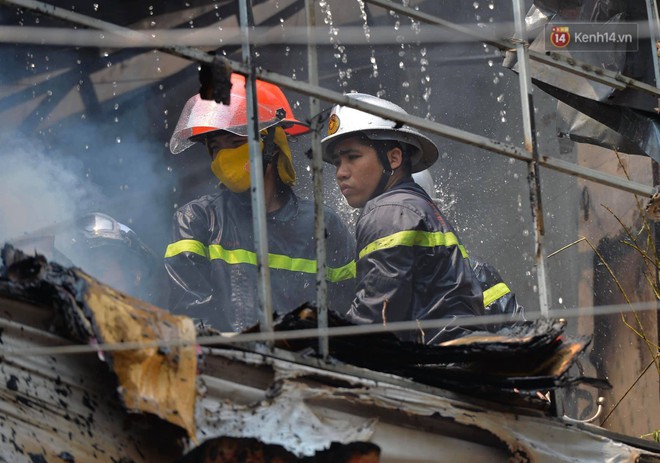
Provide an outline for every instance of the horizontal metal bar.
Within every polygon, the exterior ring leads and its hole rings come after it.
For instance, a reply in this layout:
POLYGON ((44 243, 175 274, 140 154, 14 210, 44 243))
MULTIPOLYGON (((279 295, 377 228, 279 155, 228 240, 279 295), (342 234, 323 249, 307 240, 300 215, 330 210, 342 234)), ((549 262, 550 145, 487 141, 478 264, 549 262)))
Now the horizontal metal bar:
POLYGON ((557 158, 548 156, 542 156, 539 163, 544 167, 549 169, 578 177, 634 194, 646 197, 651 197, 656 190, 651 186, 636 182, 588 168, 557 158))
MULTIPOLYGON (((336 92, 279 74, 261 69, 256 69, 255 74, 260 79, 278 85, 284 88, 336 104, 352 107, 408 124, 413 127, 509 157, 528 162, 532 157, 526 151, 512 145, 411 115, 407 116, 356 100, 336 92)), ((579 177, 635 194, 649 196, 653 195, 653 188, 648 186, 566 162, 556 158, 542 155, 539 164, 543 167, 579 177)), ((132 30, 33 0, 0 0, 1 3, 28 8, 77 24, 108 31, 116 31, 129 32, 140 35, 145 35, 132 30)), ((364 0, 421 20, 423 18, 448 27, 457 26, 448 22, 384 0, 364 0)), ((161 50, 201 63, 212 63, 212 56, 203 51, 189 47, 161 48, 161 50)), ((235 61, 228 61, 235 72, 247 75, 250 71, 247 66, 235 61)), ((476 35, 465 28, 458 26, 455 30, 476 35)), ((620 75, 618 80, 627 79, 620 75)))
MULTIPOLYGON (((111 33, 122 34, 121 46, 130 46, 132 41, 134 46, 155 48, 185 58, 204 63, 210 63, 213 59, 208 53, 196 48, 184 46, 162 46, 153 36, 155 32, 144 33, 110 23, 35 0, 0 0, 0 4, 10 5, 28 9, 66 21, 111 33)), ((536 61, 620 90, 628 88, 644 92, 660 98, 660 89, 653 86, 626 76, 582 62, 556 52, 541 53, 529 50, 529 58, 536 61)), ((491 45, 501 50, 510 50, 515 48, 515 41, 495 38, 481 31, 462 26, 410 8, 395 4, 388 0, 364 0, 370 3, 394 11, 426 23, 442 27, 465 36, 491 45)), ((105 37, 94 46, 119 46, 118 38, 105 37)), ((33 42, 45 42, 43 34, 28 34, 33 42)), ((13 40, 18 40, 19 35, 12 33, 13 40)), ((49 33, 48 29, 42 29, 43 33, 49 33)), ((195 33, 186 31, 187 36, 195 33)))
MULTIPOLYGON (((532 160, 531 155, 526 151, 513 145, 505 143, 423 118, 411 115, 406 115, 350 98, 343 94, 264 70, 257 70, 256 73, 260 79, 270 82, 293 91, 311 95, 334 104, 351 107, 402 123, 440 136, 520 160, 528 162, 532 160)), ((650 197, 654 191, 653 187, 571 163, 560 159, 541 154, 539 163, 542 167, 579 177, 635 194, 650 197)), ((239 63, 232 62, 233 70, 244 74, 247 70, 239 63)))
MULTIPOLYGON (((15 348, 0 345, 0 357, 20 357, 42 355, 62 355, 132 350, 159 347, 189 346, 193 344, 205 346, 239 344, 257 342, 318 338, 323 332, 316 327, 291 331, 256 332, 246 333, 227 333, 218 335, 201 337, 194 340, 175 338, 144 341, 133 341, 97 344, 73 344, 66 342, 59 345, 15 348)), ((393 322, 386 324, 369 324, 328 327, 326 334, 331 337, 390 333, 414 330, 442 329, 450 325, 454 327, 473 327, 485 324, 510 321, 510 314, 490 314, 480 316, 464 317, 459 320, 436 319, 393 322)), ((548 316, 551 319, 570 319, 617 314, 648 312, 659 312, 656 301, 648 301, 613 305, 551 309, 548 316)), ((544 318, 540 312, 525 312, 526 321, 534 321, 544 318)), ((16 322, 0 318, 0 329, 11 326, 17 326, 16 322)))
MULTIPOLYGON (((541 53, 529 49, 529 58, 535 61, 561 69, 568 72, 611 87, 620 90, 628 88, 644 92, 660 98, 660 89, 653 86, 626 76, 579 61, 557 52, 541 53)), ((508 39, 501 39, 493 37, 483 32, 474 30, 428 14, 420 12, 412 8, 396 4, 388 0, 364 0, 364 1, 429 24, 440 26, 476 39, 505 51, 515 49, 515 41, 508 39)))
MULTIPOLYGON (((0 0, 0 4, 4 4, 24 8, 56 18, 61 20, 95 29, 109 32, 120 33, 128 38, 141 42, 148 42, 150 39, 148 34, 124 27, 108 22, 100 20, 46 3, 34 0, 0 0)), ((170 46, 157 49, 188 59, 204 63, 212 63, 212 57, 207 53, 199 49, 190 47, 170 46)), ((43 28, 44 32, 49 29, 43 28)))

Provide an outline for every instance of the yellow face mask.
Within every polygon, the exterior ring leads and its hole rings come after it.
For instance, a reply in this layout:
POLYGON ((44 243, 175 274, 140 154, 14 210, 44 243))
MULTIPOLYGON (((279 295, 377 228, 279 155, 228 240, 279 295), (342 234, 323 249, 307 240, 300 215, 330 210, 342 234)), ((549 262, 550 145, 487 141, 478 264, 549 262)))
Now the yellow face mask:
MULTIPOLYGON (((241 193, 247 191, 251 185, 250 178, 249 145, 246 143, 238 147, 219 150, 215 156, 211 164, 211 169, 215 176, 232 191, 236 193, 241 193)), ((280 178, 286 185, 292 185, 295 183, 296 175, 293 167, 291 149, 290 151, 285 131, 280 127, 275 128, 274 142, 279 148, 281 152, 277 160, 277 170, 280 178)), ((263 150, 264 144, 262 140, 259 147, 263 150)))
POLYGON ((241 193, 247 191, 250 186, 250 173, 249 150, 249 145, 246 143, 235 148, 219 150, 215 156, 211 164, 211 169, 215 176, 232 191, 236 193, 241 193))

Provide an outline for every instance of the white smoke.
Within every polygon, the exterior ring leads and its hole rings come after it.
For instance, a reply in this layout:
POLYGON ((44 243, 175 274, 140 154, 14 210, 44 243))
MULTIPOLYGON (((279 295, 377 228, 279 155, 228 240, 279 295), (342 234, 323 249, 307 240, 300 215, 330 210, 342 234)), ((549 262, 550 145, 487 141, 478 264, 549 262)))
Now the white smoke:
POLYGON ((36 250, 48 255, 53 250, 48 248, 48 238, 52 239, 62 228, 67 226, 76 217, 100 204, 101 196, 97 187, 85 179, 82 166, 74 160, 65 158, 55 151, 46 149, 35 141, 0 133, 0 158, 2 162, 0 173, 0 243, 13 242, 27 252, 32 253, 36 250))

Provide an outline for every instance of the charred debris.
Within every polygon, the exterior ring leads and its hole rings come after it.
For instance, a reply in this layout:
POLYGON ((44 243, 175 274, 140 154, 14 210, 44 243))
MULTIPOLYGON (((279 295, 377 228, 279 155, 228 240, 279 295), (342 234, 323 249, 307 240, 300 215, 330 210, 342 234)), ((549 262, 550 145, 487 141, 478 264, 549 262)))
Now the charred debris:
MULTIPOLYGON (((5 245, 0 276, 0 293, 3 393, 4 418, 0 420, 3 462, 27 455, 43 456, 44 461, 61 461, 63 455, 71 455, 72 461, 154 461, 203 462, 258 461, 393 461, 369 438, 378 432, 376 422, 401 421, 397 425, 419 430, 442 429, 441 434, 468 441, 504 456, 524 445, 501 431, 507 427, 500 419, 500 431, 468 424, 466 416, 501 413, 517 422, 521 414, 556 422, 552 392, 579 382, 607 388, 607 381, 575 375, 573 366, 589 343, 589 338, 572 339, 564 334, 565 322, 556 319, 526 322, 491 333, 482 332, 436 347, 404 343, 390 333, 330 337, 329 361, 318 359, 316 338, 279 340, 270 349, 251 343, 205 343, 217 333, 193 325, 192 319, 172 314, 107 288, 78 269, 64 267, 5 245), (296 407, 327 402, 334 404, 330 409, 361 413, 342 424, 299 418, 291 422, 296 407), (461 418, 447 415, 447 410, 460 410, 467 415, 461 418), (277 430, 271 432, 264 421, 275 420, 277 430), (435 416, 442 424, 419 423, 435 416), (392 405, 392 386, 400 397, 392 405)), ((315 308, 309 305, 276 318, 275 332, 316 328, 315 308)), ((342 317, 331 312, 329 328, 350 326, 342 317)))

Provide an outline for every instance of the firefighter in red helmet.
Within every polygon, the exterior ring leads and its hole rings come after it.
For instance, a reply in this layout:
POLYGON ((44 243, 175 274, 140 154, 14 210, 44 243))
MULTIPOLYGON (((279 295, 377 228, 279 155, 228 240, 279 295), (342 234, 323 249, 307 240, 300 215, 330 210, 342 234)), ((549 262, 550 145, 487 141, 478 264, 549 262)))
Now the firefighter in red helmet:
MULTIPOLYGON (((224 105, 194 95, 185 105, 170 142, 171 152, 176 154, 197 143, 204 145, 210 157, 212 171, 221 183, 216 193, 203 196, 179 208, 174 215, 172 237, 165 254, 165 265, 170 278, 169 307, 171 311, 193 317, 219 330, 239 332, 258 322, 257 271, 253 232, 245 84, 244 76, 233 73, 230 104, 224 105)), ((294 117, 290 105, 280 88, 267 82, 256 81, 258 120, 263 158, 265 199, 267 218, 269 261, 273 310, 282 315, 306 302, 314 302, 316 294, 316 252, 314 234, 314 203, 298 197, 292 189, 296 176, 288 138, 308 132, 308 127, 294 117)), ((325 207, 328 291, 334 295, 329 302, 332 309, 344 314, 349 305, 355 277, 354 240, 345 225, 334 211, 325 207)))

